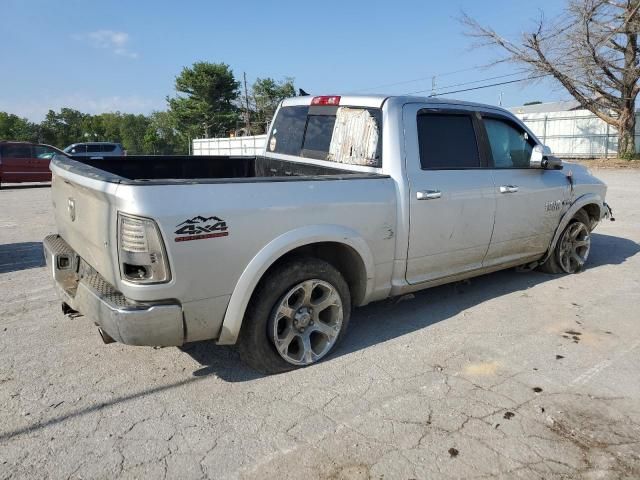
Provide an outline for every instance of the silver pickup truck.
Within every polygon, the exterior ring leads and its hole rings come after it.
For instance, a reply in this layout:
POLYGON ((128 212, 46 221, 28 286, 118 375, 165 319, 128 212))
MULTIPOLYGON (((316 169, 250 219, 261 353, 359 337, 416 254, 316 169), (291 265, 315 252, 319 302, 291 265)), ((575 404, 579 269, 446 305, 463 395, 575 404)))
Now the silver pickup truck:
POLYGON ((575 273, 582 269, 590 251, 590 231, 610 212, 605 202, 606 186, 580 165, 562 165, 525 125, 507 111, 487 105, 403 96, 310 96, 287 99, 280 105, 268 135, 265 153, 256 157, 128 157, 97 160, 56 157, 52 163, 52 196, 58 232, 43 241, 47 263, 67 312, 78 311, 95 322, 105 342, 119 341, 126 344, 170 346, 212 338, 219 344, 238 344, 242 359, 263 372, 278 372, 314 363, 326 357, 345 334, 352 307, 517 265, 553 273, 575 273))

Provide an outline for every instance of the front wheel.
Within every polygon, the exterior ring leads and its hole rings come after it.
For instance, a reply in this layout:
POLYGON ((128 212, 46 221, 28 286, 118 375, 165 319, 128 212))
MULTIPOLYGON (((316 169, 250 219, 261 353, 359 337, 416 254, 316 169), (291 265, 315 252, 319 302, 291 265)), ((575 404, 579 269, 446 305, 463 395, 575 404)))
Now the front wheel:
POLYGON ((539 268, 546 273, 577 273, 583 269, 590 252, 591 241, 590 228, 591 222, 588 215, 580 209, 566 227, 560 236, 552 254, 539 268))
POLYGON ((351 303, 348 285, 339 271, 329 263, 315 258, 301 258, 284 263, 263 279, 253 296, 244 319, 239 341, 239 348, 242 359, 254 369, 267 373, 277 373, 316 363, 326 357, 344 336, 350 317, 351 303))

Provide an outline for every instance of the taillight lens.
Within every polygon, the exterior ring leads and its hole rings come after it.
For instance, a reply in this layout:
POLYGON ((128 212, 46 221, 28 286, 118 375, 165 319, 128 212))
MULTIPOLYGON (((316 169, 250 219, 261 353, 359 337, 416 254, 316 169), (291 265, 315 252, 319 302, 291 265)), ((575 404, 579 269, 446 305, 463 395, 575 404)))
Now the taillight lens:
POLYGON ((163 242, 157 224, 150 219, 118 213, 118 250, 120 265, 121 279, 137 283, 155 283, 166 282, 170 280, 170 273, 163 242))

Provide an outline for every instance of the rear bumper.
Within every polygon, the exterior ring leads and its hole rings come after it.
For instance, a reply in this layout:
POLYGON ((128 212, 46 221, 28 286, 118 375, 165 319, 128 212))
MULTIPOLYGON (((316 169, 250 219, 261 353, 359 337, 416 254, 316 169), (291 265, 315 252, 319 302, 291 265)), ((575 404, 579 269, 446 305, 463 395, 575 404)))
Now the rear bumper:
POLYGON ((132 345, 165 346, 177 346, 184 344, 184 323, 182 307, 177 301, 137 302, 128 299, 105 281, 102 276, 82 260, 68 244, 58 235, 50 235, 43 240, 44 251, 47 267, 53 279, 57 292, 64 302, 93 321, 115 340, 121 343, 132 345))

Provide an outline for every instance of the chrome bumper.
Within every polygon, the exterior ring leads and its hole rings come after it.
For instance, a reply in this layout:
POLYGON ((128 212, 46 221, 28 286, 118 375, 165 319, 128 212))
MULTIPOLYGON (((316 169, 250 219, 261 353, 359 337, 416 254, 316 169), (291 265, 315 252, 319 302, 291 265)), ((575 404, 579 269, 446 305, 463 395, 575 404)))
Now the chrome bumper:
POLYGON ((68 244, 58 235, 50 235, 43 240, 44 251, 47 267, 51 274, 57 291, 62 300, 75 310, 91 319, 116 341, 131 345, 166 346, 175 346, 184 344, 184 326, 182 306, 174 301, 146 302, 142 303, 131 301, 106 282, 102 276, 82 260, 68 244))

